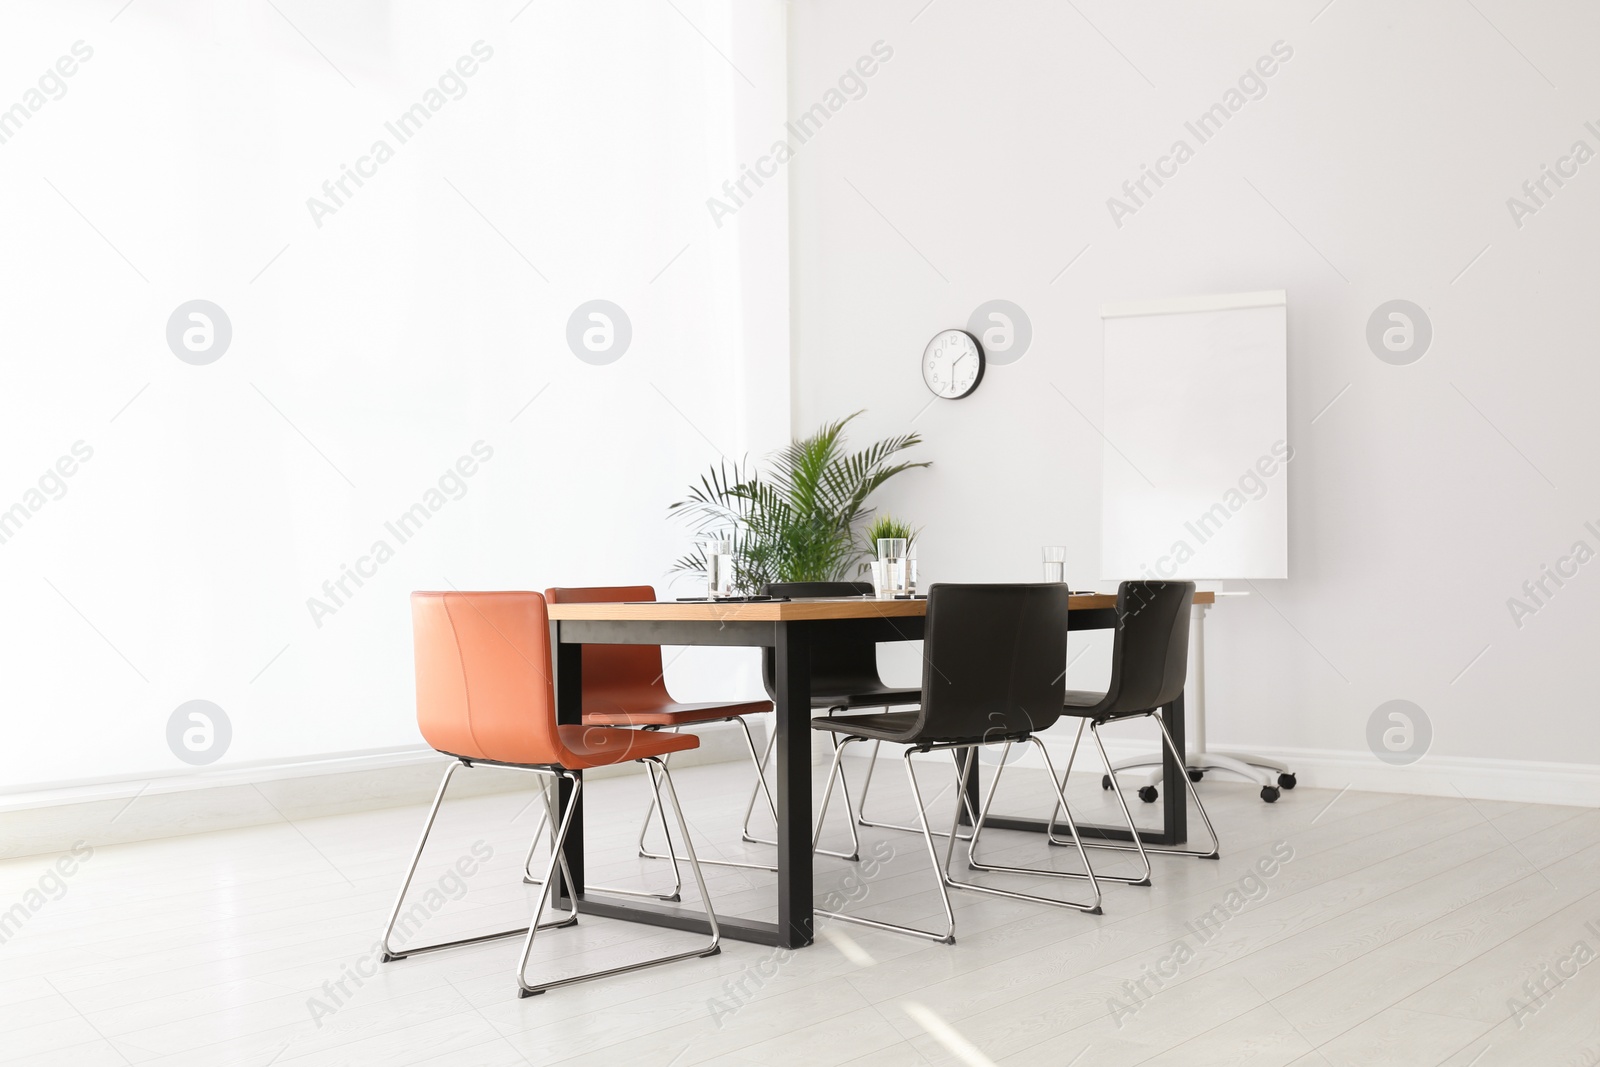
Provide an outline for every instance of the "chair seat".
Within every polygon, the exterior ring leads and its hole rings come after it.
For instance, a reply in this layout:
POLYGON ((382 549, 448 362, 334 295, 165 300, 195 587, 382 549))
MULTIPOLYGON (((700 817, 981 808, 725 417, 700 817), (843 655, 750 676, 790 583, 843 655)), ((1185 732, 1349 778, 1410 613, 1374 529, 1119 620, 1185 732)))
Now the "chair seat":
POLYGON ((918 732, 919 713, 915 711, 907 711, 860 715, 819 716, 812 719, 813 729, 826 730, 876 740, 893 741, 915 738, 918 732))
MULTIPOLYGON (((1063 715, 1080 717, 1102 717, 1101 707, 1106 703, 1107 694, 1097 692, 1067 690, 1064 695, 1063 715)), ((1123 710, 1102 714, 1106 721, 1149 714, 1149 711, 1137 710, 1123 710)))
POLYGON ((986 735, 979 737, 935 736, 922 732, 919 726, 920 712, 907 711, 862 715, 819 716, 812 719, 812 729, 826 730, 858 737, 895 743, 966 743, 995 744, 1003 742, 1025 740, 1030 734, 1029 730, 1014 733, 986 735))
POLYGON ((629 710, 614 706, 604 709, 584 709, 584 723, 591 726, 634 727, 650 726, 663 727, 685 726, 727 720, 737 716, 756 714, 773 711, 773 705, 765 700, 741 703, 722 703, 714 702, 692 703, 668 702, 634 710, 629 710))
POLYGON ((823 691, 812 691, 812 708, 853 708, 876 707, 904 704, 920 704, 922 699, 921 688, 893 688, 883 685, 876 686, 864 685, 847 693, 823 691))
POLYGON ((699 747, 699 737, 691 733, 672 733, 617 728, 608 726, 564 724, 557 727, 563 744, 572 756, 564 765, 567 769, 579 770, 612 765, 699 747))

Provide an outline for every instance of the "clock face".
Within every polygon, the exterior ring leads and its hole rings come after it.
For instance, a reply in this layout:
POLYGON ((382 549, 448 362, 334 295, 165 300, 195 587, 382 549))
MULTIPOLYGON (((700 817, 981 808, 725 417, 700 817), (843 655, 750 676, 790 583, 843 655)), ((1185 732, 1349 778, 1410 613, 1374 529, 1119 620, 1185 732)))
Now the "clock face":
POLYGON ((927 345, 922 357, 922 375, 927 386, 938 397, 952 399, 964 398, 975 390, 983 376, 985 359, 981 345, 974 336, 964 330, 953 329, 939 332, 927 345))

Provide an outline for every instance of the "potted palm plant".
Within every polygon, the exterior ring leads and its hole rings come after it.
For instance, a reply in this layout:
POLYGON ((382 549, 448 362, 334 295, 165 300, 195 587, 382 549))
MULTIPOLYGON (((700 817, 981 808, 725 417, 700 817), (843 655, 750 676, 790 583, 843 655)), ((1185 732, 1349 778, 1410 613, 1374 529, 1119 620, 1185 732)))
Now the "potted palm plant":
MULTIPOLYGON (((855 532, 872 515, 869 496, 891 478, 907 470, 931 465, 898 457, 922 442, 915 432, 887 438, 853 453, 846 448, 845 429, 858 413, 823 425, 818 431, 770 455, 762 466, 724 461, 712 466, 690 489, 687 497, 669 506, 669 513, 683 519, 698 533, 716 531, 733 542, 735 592, 754 596, 769 581, 843 581, 868 553, 855 532)), ((676 561, 673 571, 705 575, 708 561, 702 546, 676 561)))

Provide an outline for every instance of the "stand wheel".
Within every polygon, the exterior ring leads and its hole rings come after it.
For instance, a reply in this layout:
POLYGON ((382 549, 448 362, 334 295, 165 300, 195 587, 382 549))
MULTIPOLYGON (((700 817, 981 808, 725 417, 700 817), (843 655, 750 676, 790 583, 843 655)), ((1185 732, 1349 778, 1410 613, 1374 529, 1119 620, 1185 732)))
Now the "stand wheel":
POLYGON ((1102 789, 1108 791, 1113 789, 1113 782, 1110 775, 1103 775, 1101 781, 1102 789))
POLYGON ((1297 779, 1295 774, 1286 772, 1279 775, 1278 779, 1278 783, 1281 788, 1285 790, 1293 790, 1297 784, 1297 779))
POLYGON ((1146 786, 1139 788, 1138 793, 1139 799, 1146 803, 1153 803, 1158 799, 1159 795, 1158 790, 1153 786, 1146 786))
POLYGON ((1280 789, 1274 786, 1265 786, 1261 789, 1260 796, 1265 803, 1274 803, 1280 798, 1280 789))
POLYGON ((1200 769, 1189 769, 1187 773, 1190 781, 1196 783, 1200 782, 1204 776, 1204 771, 1200 769))

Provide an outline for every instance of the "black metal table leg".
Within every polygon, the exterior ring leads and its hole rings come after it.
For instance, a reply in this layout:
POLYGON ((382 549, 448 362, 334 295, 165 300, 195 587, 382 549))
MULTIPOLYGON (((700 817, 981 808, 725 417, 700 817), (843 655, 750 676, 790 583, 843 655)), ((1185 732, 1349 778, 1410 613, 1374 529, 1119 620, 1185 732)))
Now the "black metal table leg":
MULTIPOLYGON (((978 759, 978 750, 974 748, 961 751, 956 758, 958 771, 966 782, 967 805, 958 814, 960 824, 969 827, 972 823, 969 812, 975 813, 981 810, 980 784, 981 766, 975 766, 968 772, 967 761, 978 759)), ((985 826, 999 826, 992 816, 985 826)))
MULTIPOLYGON (((1187 838, 1187 768, 1183 759, 1175 760, 1163 744, 1163 784, 1162 794, 1164 835, 1170 841, 1153 843, 1164 844, 1185 842, 1187 838)), ((1182 692, 1161 714, 1178 752, 1186 756, 1185 702, 1182 692)))
POLYGON ((797 949, 813 943, 813 887, 810 696, 812 628, 808 623, 782 622, 777 624, 774 671, 776 749, 778 873, 778 927, 781 946, 797 949))
MULTIPOLYGON (((558 724, 582 724, 582 644, 559 643, 559 623, 551 622, 551 661, 555 672, 554 686, 558 724)), ((563 850, 575 887, 567 887, 563 876, 557 887, 558 899, 565 900, 573 888, 581 895, 585 886, 583 801, 580 794, 563 850)), ((559 785, 559 803, 562 814, 573 804, 573 785, 563 777, 559 785)))

